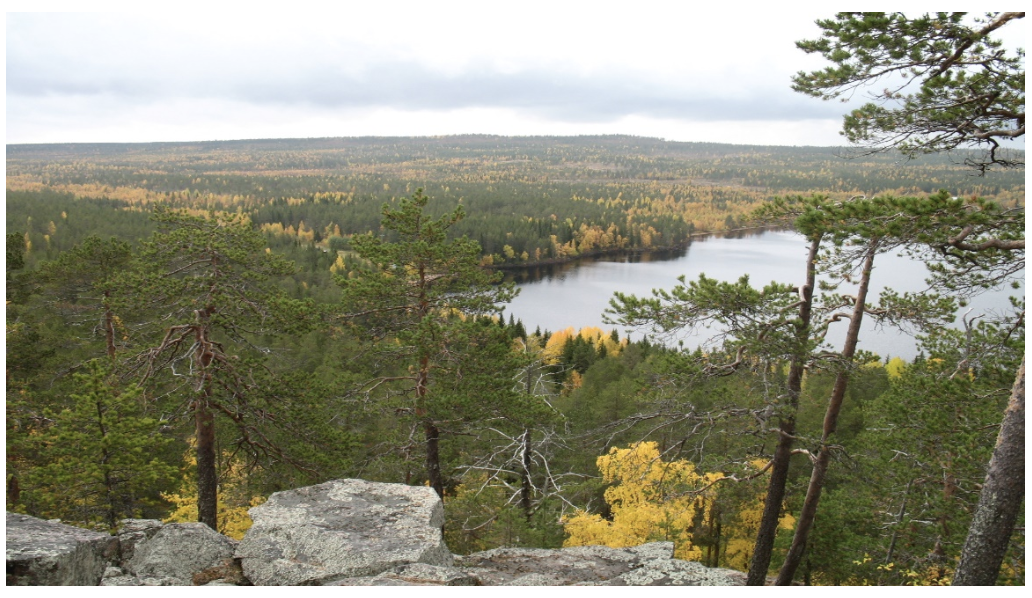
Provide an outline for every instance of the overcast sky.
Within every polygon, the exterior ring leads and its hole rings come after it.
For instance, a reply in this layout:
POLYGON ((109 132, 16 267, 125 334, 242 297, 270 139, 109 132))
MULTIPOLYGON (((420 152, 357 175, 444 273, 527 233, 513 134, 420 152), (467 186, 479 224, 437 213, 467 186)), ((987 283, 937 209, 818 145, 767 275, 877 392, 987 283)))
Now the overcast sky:
MULTIPOLYGON (((794 41, 820 35, 813 21, 833 14, 819 6, 751 3, 619 1, 418 2, 344 1, 333 3, 280 2, 272 13, 261 3, 232 3, 221 11, 190 2, 155 4, 161 10, 97 13, 6 13, 6 143, 182 141, 194 140, 381 135, 394 136, 478 133, 513 135, 633 134, 675 140, 784 145, 843 145, 838 132, 845 106, 792 93, 789 80, 793 72, 821 67, 822 60, 795 49, 794 41)), ((118 10, 143 3, 32 3, 7 9, 98 7, 118 10)))

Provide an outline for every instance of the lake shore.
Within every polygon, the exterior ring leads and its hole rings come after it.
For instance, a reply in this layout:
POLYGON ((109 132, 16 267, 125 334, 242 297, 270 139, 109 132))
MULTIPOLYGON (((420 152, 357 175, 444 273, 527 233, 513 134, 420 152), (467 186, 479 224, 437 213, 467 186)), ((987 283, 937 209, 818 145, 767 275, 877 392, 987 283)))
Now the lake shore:
POLYGON ((488 269, 508 272, 545 267, 566 265, 575 263, 579 261, 593 261, 603 258, 626 256, 639 256, 651 254, 672 254, 686 250, 692 243, 698 240, 712 237, 729 238, 743 238, 760 234, 771 231, 782 231, 789 230, 784 227, 764 226, 738 228, 726 231, 713 231, 692 233, 687 241, 675 244, 644 248, 618 248, 593 251, 568 257, 515 263, 492 264, 483 266, 488 269))

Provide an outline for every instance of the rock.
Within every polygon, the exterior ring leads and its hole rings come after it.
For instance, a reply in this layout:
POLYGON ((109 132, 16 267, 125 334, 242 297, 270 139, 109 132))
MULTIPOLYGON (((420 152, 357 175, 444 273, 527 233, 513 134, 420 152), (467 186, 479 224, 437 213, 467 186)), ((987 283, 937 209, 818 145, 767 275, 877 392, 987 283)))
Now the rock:
POLYGON ((184 586, 189 584, 178 578, 170 577, 156 577, 136 578, 141 586, 158 586, 162 587, 169 586, 184 586))
POLYGON ((118 540, 113 536, 15 513, 7 512, 6 517, 7 585, 93 585, 98 585, 107 567, 115 563, 118 557, 118 540))
POLYGON ((661 541, 648 543, 632 547, 628 547, 621 549, 633 554, 638 558, 639 562, 664 559, 673 559, 675 547, 673 541, 661 541))
POLYGON ((658 542, 620 549, 598 546, 540 549, 499 548, 465 556, 453 556, 444 544, 441 528, 444 522, 443 505, 431 488, 355 480, 338 480, 272 495, 264 505, 249 510, 254 524, 239 544, 199 523, 163 525, 159 520, 124 519, 117 537, 15 514, 8 514, 8 585, 196 586, 290 585, 383 586, 574 586, 745 585, 745 573, 673 559, 673 542, 658 542))
POLYGON ((673 542, 656 542, 634 547, 616 549, 602 546, 571 547, 557 550, 533 549, 495 549, 457 558, 457 565, 467 572, 477 577, 482 585, 745 585, 746 574, 728 569, 710 569, 700 564, 672 558, 674 549, 673 542))
POLYGON ((111 587, 132 587, 144 585, 138 577, 131 575, 123 575, 115 577, 105 578, 101 580, 100 586, 111 587))
POLYGON ((219 586, 228 587, 235 587, 241 585, 222 579, 218 579, 202 585, 209 587, 215 587, 219 586))
POLYGON ((192 583, 197 586, 206 585, 251 585, 250 581, 244 576, 242 566, 239 559, 233 558, 224 559, 219 565, 208 568, 196 573, 192 577, 192 583))
POLYGON ((709 568, 697 562, 692 562, 675 559, 647 561, 640 567, 620 575, 606 583, 605 585, 648 586, 745 586, 747 577, 744 573, 729 569, 709 568))
POLYGON ((254 523, 238 547, 236 556, 241 559, 245 575, 256 585, 320 585, 355 577, 374 576, 398 566, 413 563, 446 566, 452 565, 452 557, 443 540, 442 531, 444 520, 443 505, 432 488, 390 484, 371 483, 361 480, 337 480, 313 486, 274 494, 262 505, 248 510, 254 523))
POLYGON ((150 519, 124 519, 120 521, 118 535, 121 553, 121 564, 124 566, 134 555, 135 546, 141 542, 154 536, 161 528, 164 524, 160 520, 150 519))
POLYGON ((138 578, 129 574, 120 567, 111 566, 106 569, 100 583, 101 586, 138 586, 142 585, 138 578))
POLYGON ((556 550, 504 548, 475 553, 459 559, 457 565, 479 578, 483 585, 530 585, 528 580, 519 581, 524 575, 533 574, 542 576, 539 581, 554 580, 554 585, 595 584, 608 581, 641 566, 643 560, 659 555, 668 560, 673 551, 673 543, 666 542, 645 545, 629 549, 617 549, 601 546, 589 546, 573 547, 556 550))
POLYGON ((531 573, 523 575, 503 584, 507 586, 560 586, 564 585, 563 580, 551 575, 536 573, 531 573))
POLYGON ((372 577, 347 578, 324 585, 345 586, 393 586, 397 585, 418 586, 470 586, 479 585, 476 577, 456 568, 431 565, 423 563, 414 563, 397 567, 372 577))
POLYGON ((125 564, 125 568, 140 579, 144 585, 192 585, 194 575, 210 568, 224 566, 227 559, 232 560, 237 542, 216 532, 203 523, 176 523, 162 526, 153 536, 136 544, 132 558, 125 564))

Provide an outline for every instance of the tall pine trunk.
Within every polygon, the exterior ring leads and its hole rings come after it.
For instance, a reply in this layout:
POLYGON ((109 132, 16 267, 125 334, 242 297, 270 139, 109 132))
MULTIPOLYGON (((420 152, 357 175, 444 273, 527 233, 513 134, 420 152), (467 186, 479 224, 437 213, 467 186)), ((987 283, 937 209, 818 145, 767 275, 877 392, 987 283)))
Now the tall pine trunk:
POLYGON ((211 352, 207 324, 211 309, 205 309, 196 311, 198 320, 195 326, 197 350, 196 361, 200 369, 201 383, 193 407, 195 422, 197 474, 197 494, 198 521, 217 531, 217 474, 215 440, 214 415, 210 408, 211 390, 211 374, 209 369, 213 357, 211 352))
POLYGON ((776 581, 776 585, 790 585, 801 562, 805 551, 809 533, 812 529, 831 456, 830 437, 835 431, 848 384, 852 361, 858 341, 860 328, 874 260, 877 240, 869 243, 864 261, 858 290, 841 356, 843 368, 838 372, 826 410, 820 447, 817 456, 814 460, 812 473, 791 546, 776 581))
POLYGON ((995 585, 1024 498, 1025 470, 1024 444, 1025 440, 1024 412, 1025 408, 1025 361, 1023 357, 1012 391, 976 509, 953 581, 953 585, 995 585))
POLYGON ((444 495, 443 479, 441 474, 441 470, 439 452, 439 443, 440 431, 432 421, 425 421, 424 426, 426 445, 426 467, 430 485, 442 499, 444 495))
POLYGON ((748 574, 747 585, 764 586, 769 567, 787 484, 788 474, 795 433, 795 423, 809 343, 813 295, 816 279, 816 262, 821 240, 819 236, 812 240, 807 260, 805 284, 802 288, 799 309, 799 318, 795 332, 796 351, 792 358, 786 391, 786 402, 781 416, 778 441, 772 461, 770 480, 748 574))
POLYGON ((428 393, 429 373, 430 363, 428 357, 421 357, 416 382, 416 410, 417 416, 423 418, 425 445, 425 463, 429 484, 443 500, 444 494, 444 488, 440 462, 439 447, 440 431, 428 414, 426 403, 426 397, 428 393))
POLYGON ((214 423, 214 417, 208 405, 207 391, 197 398, 194 408, 195 422, 198 498, 197 496, 198 520, 217 531, 217 480, 214 423))

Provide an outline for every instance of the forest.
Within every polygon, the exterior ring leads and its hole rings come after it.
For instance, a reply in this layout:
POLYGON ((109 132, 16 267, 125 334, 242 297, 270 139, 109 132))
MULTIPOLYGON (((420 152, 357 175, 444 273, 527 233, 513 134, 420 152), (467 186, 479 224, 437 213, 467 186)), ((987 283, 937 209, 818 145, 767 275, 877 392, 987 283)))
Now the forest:
MULTIPOLYGON (((984 152, 959 148, 906 155, 841 148, 771 147, 679 142, 625 136, 535 137, 460 136, 429 138, 344 138, 129 144, 7 145, 6 209, 6 509, 107 531, 130 517, 201 522, 239 539, 251 523, 246 511, 278 491, 341 477, 428 486, 445 500, 447 546, 458 554, 498 547, 625 546, 670 539, 679 557, 749 572, 750 584, 948 585, 967 572, 959 563, 977 521, 1020 392, 1023 467, 1024 319, 1024 192, 1023 151, 993 148, 987 169, 984 152), (520 289, 503 276, 510 269, 592 255, 682 246, 694 235, 753 227, 793 228, 810 246, 796 281, 725 281, 705 276, 642 296, 615 294, 605 315, 612 329, 531 330, 502 312, 520 289), (867 295, 879 255, 902 250, 929 265, 926 293, 867 295), (910 363, 857 350, 860 323, 867 318, 917 337, 921 353, 910 363), (715 326, 718 350, 684 350, 665 340, 682 329, 715 326), (971 296, 1000 287, 1015 289, 1009 311, 976 314, 965 307, 971 296), (848 330, 841 347, 824 341, 835 326, 848 330), (619 331, 633 328, 649 335, 631 343, 619 331)), ((1017 503, 989 583, 1024 585, 1023 479, 1017 503)))

